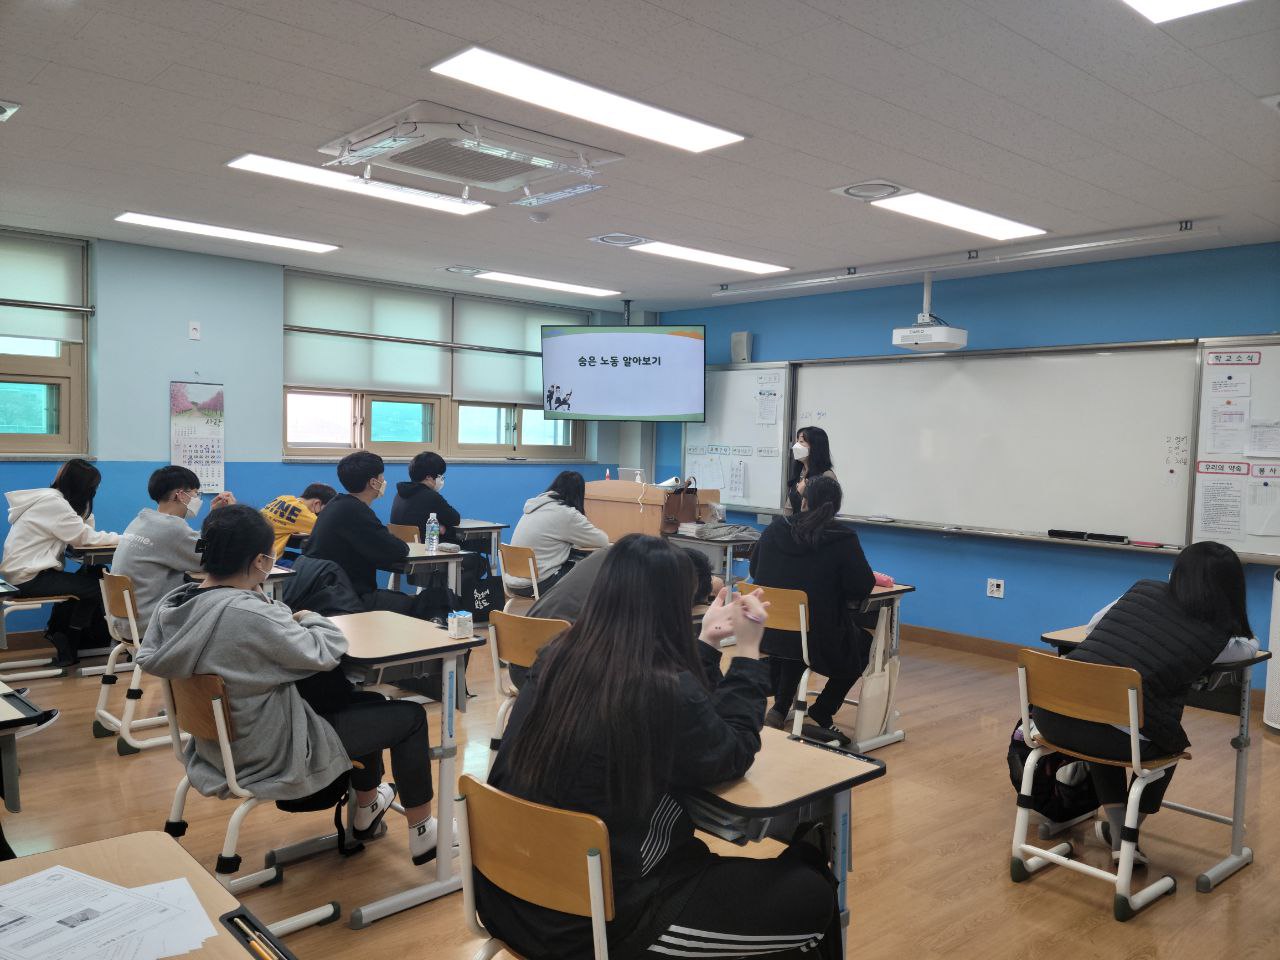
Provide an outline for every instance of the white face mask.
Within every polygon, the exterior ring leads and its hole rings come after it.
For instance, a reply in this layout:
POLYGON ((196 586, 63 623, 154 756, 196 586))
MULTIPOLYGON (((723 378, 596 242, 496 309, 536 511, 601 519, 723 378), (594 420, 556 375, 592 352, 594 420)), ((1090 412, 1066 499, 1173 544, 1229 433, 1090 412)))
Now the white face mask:
POLYGON ((445 477, 438 477, 435 481, 434 487, 437 492, 441 492, 444 488, 445 484, 445 477))
POLYGON ((809 447, 801 442, 796 442, 791 449, 794 459, 802 461, 807 460, 809 453, 809 447))
POLYGON ((274 568, 275 558, 268 555, 260 555, 259 560, 265 557, 269 560, 265 570, 255 560, 255 566, 258 572, 263 575, 264 579, 269 576, 273 568, 274 568))
POLYGON ((185 504, 185 509, 187 518, 195 518, 199 513, 201 509, 203 501, 200 494, 196 492, 185 504))

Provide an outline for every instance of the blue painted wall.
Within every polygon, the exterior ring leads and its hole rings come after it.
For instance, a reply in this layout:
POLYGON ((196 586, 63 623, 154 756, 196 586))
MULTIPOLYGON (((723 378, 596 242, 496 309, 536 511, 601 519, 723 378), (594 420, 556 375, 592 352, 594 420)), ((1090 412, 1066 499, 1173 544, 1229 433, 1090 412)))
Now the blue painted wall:
MULTIPOLYGON (((968 330, 972 349, 987 349, 1273 333, 1280 331, 1280 244, 1267 244, 942 281, 934 284, 933 313, 968 330)), ((920 588, 904 602, 904 619, 909 623, 1016 643, 1033 643, 1043 630, 1080 623, 1139 578, 1167 576, 1171 560, 1143 554, 869 526, 859 529, 872 565, 920 588), (1006 579, 1006 599, 996 600, 984 596, 987 577, 1006 579)), ((921 286, 906 285, 664 313, 663 324, 706 324, 708 363, 728 363, 730 332, 752 331, 756 362, 890 354, 891 329, 911 323, 921 307, 921 286)), ((1249 613, 1256 632, 1265 639, 1270 619, 1272 567, 1248 567, 1249 613)), ((681 429, 664 423, 657 431, 657 476, 680 473, 681 429)), ((754 523, 754 514, 733 519, 754 523)))

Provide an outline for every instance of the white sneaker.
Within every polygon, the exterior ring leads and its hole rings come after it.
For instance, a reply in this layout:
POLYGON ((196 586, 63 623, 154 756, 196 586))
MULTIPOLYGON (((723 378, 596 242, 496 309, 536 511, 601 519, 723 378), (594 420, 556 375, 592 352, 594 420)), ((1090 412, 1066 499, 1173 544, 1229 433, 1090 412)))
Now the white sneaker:
MULTIPOLYGON (((1139 849, 1135 847, 1133 862, 1134 869, 1146 867, 1149 862, 1148 857, 1139 849)), ((1112 861, 1114 865, 1118 866, 1121 858, 1121 853, 1118 849, 1112 852, 1112 861)))
POLYGON ((355 838, 359 840, 368 840, 375 836, 386 812, 390 809, 396 795, 396 788, 394 784, 384 783, 379 785, 373 801, 369 804, 357 805, 353 817, 352 828, 355 838))
MULTIPOLYGON (((433 816, 418 824, 409 826, 411 859, 415 865, 422 865, 434 860, 437 854, 438 820, 433 816)), ((458 824, 454 819, 452 849, 457 850, 459 846, 458 824)))

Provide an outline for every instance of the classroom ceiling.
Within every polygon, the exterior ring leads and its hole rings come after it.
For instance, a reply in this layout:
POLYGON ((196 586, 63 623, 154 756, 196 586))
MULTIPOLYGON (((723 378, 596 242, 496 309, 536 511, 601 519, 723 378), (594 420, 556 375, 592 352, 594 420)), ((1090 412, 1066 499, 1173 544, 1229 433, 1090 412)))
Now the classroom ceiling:
MULTIPOLYGON (((530 291, 444 273, 443 266, 462 264, 619 290, 645 310, 741 301, 711 298, 720 283, 750 280, 749 274, 626 252, 587 240, 618 231, 784 265, 802 273, 998 247, 996 243, 839 197, 831 188, 880 178, 1046 229, 1051 240, 1192 219, 1219 229, 1150 252, 1280 240, 1280 111, 1260 99, 1280 92, 1280 0, 1253 0, 1157 26, 1116 0, 83 0, 0 0, 0 98, 22 106, 0 129, 0 225, 279 262, 336 273, 613 309, 617 302, 530 291), (507 196, 474 193, 498 207, 464 218, 229 170, 223 164, 247 151, 318 165, 317 147, 421 98, 624 154, 596 178, 606 188, 542 208, 551 217, 537 224, 507 196), (745 141, 696 155, 553 113, 431 73, 430 66, 474 44, 748 135, 745 141), (113 221, 128 210, 334 243, 343 249, 321 256, 155 231, 113 221)), ((1144 247, 1078 257, 1137 256, 1144 247)), ((449 183, 418 181, 421 185, 457 194, 449 183)))

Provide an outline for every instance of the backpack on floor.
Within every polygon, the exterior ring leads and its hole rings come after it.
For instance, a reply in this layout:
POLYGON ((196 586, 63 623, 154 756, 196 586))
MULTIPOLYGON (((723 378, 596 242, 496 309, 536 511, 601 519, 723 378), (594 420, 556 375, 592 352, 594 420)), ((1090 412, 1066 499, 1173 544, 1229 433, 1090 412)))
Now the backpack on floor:
MULTIPOLYGON (((1090 814, 1098 808, 1099 801, 1085 763, 1062 754, 1053 753, 1041 757, 1032 781, 1031 794, 1035 811, 1054 823, 1063 823, 1090 814)), ((1016 792, 1020 790, 1026 762, 1033 750, 1024 740, 1021 721, 1013 729, 1007 755, 1011 782, 1016 792)))

